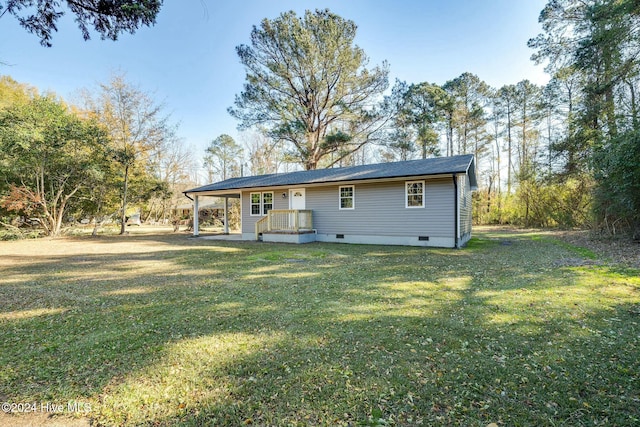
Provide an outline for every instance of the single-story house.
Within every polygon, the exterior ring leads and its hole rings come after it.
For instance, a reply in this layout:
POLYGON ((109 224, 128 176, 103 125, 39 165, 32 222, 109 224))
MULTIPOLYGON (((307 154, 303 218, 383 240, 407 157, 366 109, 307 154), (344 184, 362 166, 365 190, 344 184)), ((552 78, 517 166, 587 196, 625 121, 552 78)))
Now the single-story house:
MULTIPOLYGON (((310 241, 448 247, 461 247, 471 238, 472 214, 471 193, 478 188, 473 154, 417 160, 234 178, 188 190, 183 193, 193 200, 196 212, 202 196, 225 197, 225 207, 229 198, 239 198, 241 209, 241 230, 243 240, 259 240, 277 242, 305 243, 310 241)), ((199 234, 197 219, 194 218, 194 237, 199 234)))

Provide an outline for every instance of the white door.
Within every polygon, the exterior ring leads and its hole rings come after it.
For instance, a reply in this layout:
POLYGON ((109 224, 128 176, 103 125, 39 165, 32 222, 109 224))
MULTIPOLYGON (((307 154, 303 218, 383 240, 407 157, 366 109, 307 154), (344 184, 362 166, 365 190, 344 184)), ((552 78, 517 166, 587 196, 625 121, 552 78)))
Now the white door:
MULTIPOLYGON (((290 209, 295 210, 305 210, 306 205, 305 196, 305 189, 304 188, 300 189, 290 189, 290 209)), ((294 230, 296 226, 300 229, 305 229, 310 227, 306 223, 306 217, 304 214, 296 213, 290 213, 290 225, 294 230)))
POLYGON ((290 209, 295 210, 306 210, 305 193, 305 188, 299 189, 290 189, 290 209))

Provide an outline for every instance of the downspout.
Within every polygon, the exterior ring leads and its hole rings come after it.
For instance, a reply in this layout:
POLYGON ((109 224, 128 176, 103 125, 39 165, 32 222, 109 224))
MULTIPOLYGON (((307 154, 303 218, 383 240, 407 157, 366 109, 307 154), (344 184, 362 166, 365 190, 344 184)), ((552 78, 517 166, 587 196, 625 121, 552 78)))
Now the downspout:
POLYGON ((457 174, 453 173, 454 195, 454 243, 455 241, 454 247, 459 249, 458 236, 458 215, 459 217, 458 210, 458 193, 457 174))
POLYGON ((194 198, 193 219, 193 237, 198 237, 199 235, 199 197, 197 194, 194 198))

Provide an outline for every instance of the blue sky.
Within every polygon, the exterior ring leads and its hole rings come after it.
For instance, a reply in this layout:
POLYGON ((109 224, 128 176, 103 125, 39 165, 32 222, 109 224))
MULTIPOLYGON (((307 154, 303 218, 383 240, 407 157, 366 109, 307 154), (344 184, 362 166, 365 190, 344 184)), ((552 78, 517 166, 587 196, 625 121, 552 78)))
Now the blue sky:
POLYGON ((0 65, 0 73, 43 90, 51 90, 71 102, 80 88, 95 88, 98 83, 107 81, 113 71, 125 72, 128 80, 164 103, 174 122, 180 123, 179 134, 193 150, 196 158, 200 158, 209 141, 225 132, 237 138, 236 123, 226 111, 242 88, 244 72, 235 52, 235 46, 248 43, 252 27, 265 18, 273 19, 284 11, 293 10, 300 15, 307 9, 327 8, 345 18, 353 20, 359 27, 356 42, 369 56, 371 66, 387 60, 390 66, 390 86, 396 78, 412 83, 425 81, 442 84, 468 71, 495 87, 528 79, 540 85, 548 81, 542 66, 535 66, 529 59, 532 52, 526 45, 526 41, 542 31, 537 19, 547 0, 397 0, 393 1, 365 0, 246 0, 224 1, 200 0, 166 0, 155 26, 141 29, 135 35, 123 34, 117 42, 100 40, 98 34, 86 43, 71 17, 67 15, 60 23, 51 48, 41 47, 37 38, 23 30, 12 16, 0 17, 0 61, 10 65, 0 65))

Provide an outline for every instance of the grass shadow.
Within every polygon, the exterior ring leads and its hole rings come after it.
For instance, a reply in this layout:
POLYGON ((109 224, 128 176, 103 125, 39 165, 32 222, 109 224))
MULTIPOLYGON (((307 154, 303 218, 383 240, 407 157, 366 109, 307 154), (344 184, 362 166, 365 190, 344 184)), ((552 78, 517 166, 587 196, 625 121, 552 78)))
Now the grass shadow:
POLYGON ((558 267, 555 260, 576 254, 546 240, 510 234, 497 239, 481 236, 466 250, 428 250, 415 248, 314 244, 302 247, 226 242, 178 241, 146 236, 124 255, 106 247, 122 245, 116 238, 89 253, 52 253, 19 265, 3 265, 0 283, 0 367, 0 394, 12 400, 89 400, 95 409, 91 415, 98 425, 351 425, 386 422, 397 425, 485 425, 491 422, 508 425, 631 425, 638 420, 638 273, 599 266, 558 267), (25 304, 16 294, 41 296, 25 304), (56 295, 54 304, 45 296, 56 295))

